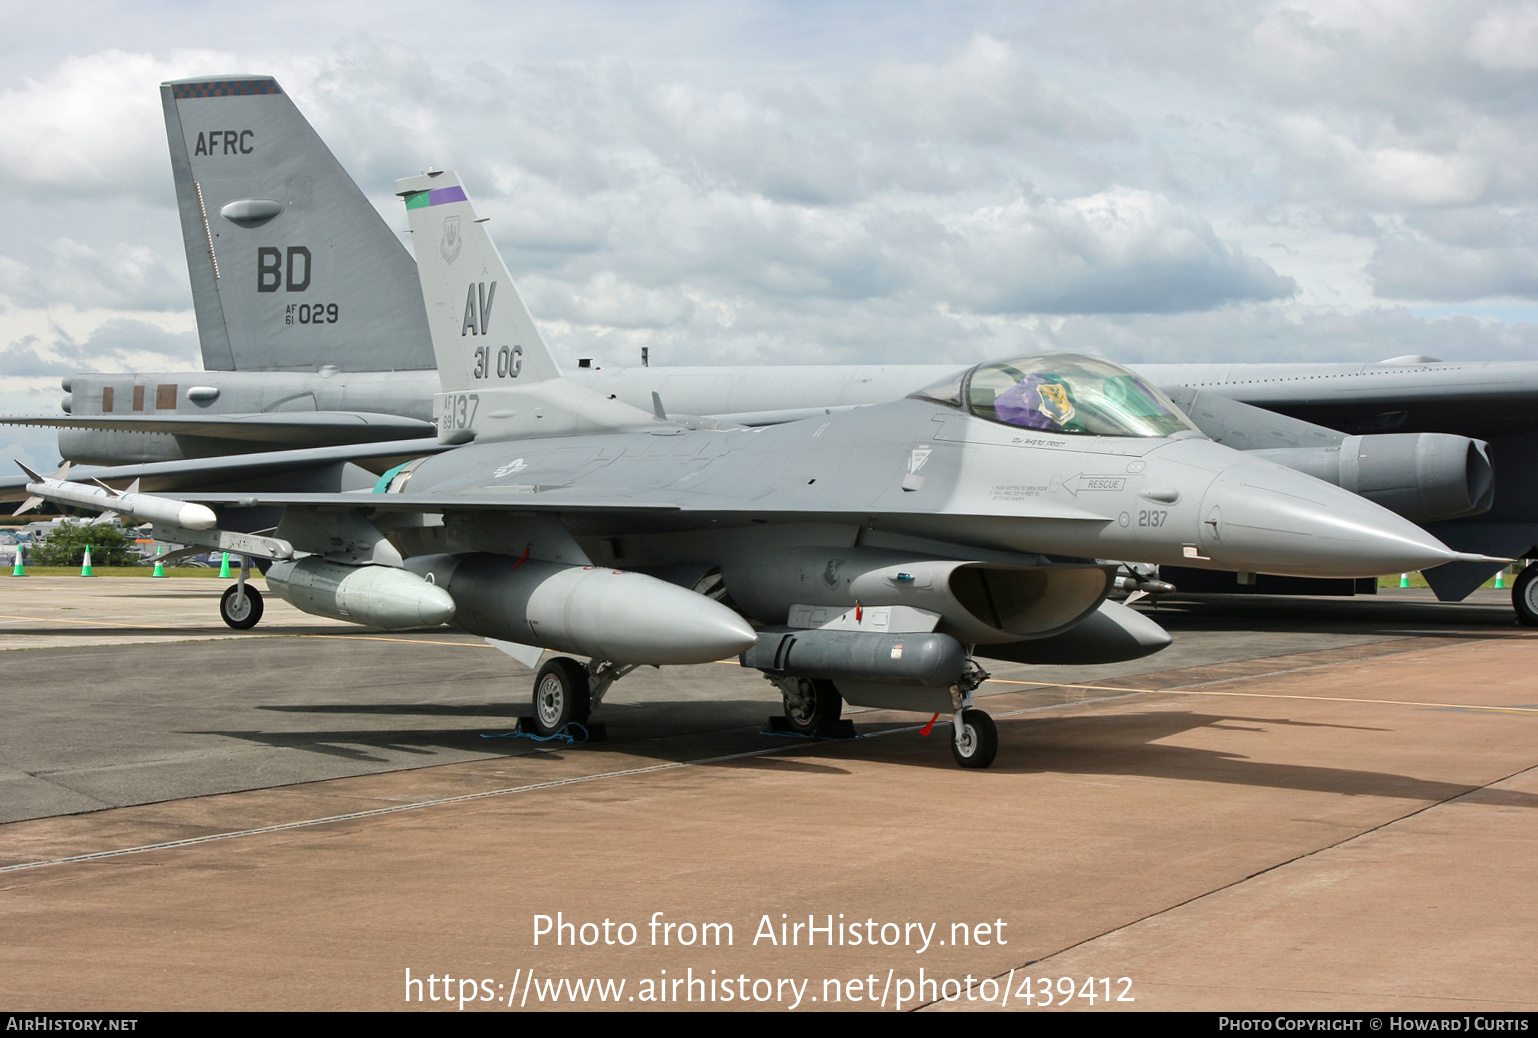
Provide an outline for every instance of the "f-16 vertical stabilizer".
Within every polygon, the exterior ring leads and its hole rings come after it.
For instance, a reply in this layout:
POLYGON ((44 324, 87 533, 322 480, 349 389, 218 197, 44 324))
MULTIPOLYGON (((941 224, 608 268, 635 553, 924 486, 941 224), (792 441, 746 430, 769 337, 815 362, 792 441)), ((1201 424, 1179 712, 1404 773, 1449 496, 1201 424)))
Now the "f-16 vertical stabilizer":
POLYGON ((454 171, 436 171, 396 181, 397 193, 405 202, 442 392, 435 396, 434 411, 441 442, 451 443, 650 428, 674 423, 561 377, 561 372, 518 291, 505 264, 454 171))

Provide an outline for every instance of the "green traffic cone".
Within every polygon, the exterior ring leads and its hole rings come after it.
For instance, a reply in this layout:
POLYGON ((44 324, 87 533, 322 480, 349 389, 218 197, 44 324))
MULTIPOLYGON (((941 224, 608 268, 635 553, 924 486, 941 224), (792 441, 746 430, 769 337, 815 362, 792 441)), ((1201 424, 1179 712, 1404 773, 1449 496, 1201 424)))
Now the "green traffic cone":
POLYGON ((222 554, 222 562, 219 576, 222 578, 227 578, 231 577, 231 572, 229 554, 227 551, 222 554))
POLYGON ((158 548, 152 577, 163 578, 166 576, 163 563, 164 545, 162 545, 158 548))
POLYGON ((1399 587, 1403 590, 1411 587, 1408 573, 1402 573, 1399 587))
POLYGON ((87 544, 83 558, 82 570, 79 576, 86 577, 95 577, 92 565, 91 547, 87 544))
POLYGON ((1494 589, 1506 589, 1504 578, 1506 571, 1506 567, 1502 567, 1495 575, 1494 589))
POLYGON ((13 571, 12 575, 19 577, 27 576, 24 569, 24 553, 25 545, 17 543, 13 571))

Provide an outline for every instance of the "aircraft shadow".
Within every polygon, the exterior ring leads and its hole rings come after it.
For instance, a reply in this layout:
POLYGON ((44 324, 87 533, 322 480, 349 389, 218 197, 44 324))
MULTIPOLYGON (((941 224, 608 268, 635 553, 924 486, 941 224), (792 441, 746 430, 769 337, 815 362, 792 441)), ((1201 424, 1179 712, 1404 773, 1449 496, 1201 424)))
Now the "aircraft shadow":
MULTIPOLYGON (((338 728, 323 730, 214 730, 201 732, 268 746, 295 749, 355 761, 392 763, 387 754, 432 757, 445 752, 527 757, 536 769, 541 758, 557 761, 569 754, 608 749, 659 762, 697 761, 701 766, 841 774, 850 771, 839 759, 880 759, 888 763, 953 771, 946 725, 937 726, 930 739, 917 736, 915 719, 852 716, 864 739, 846 740, 783 739, 760 731, 770 707, 762 701, 607 703, 597 718, 608 729, 605 741, 576 746, 505 737, 526 704, 326 704, 258 707, 275 713, 484 719, 485 724, 464 728, 338 728), (778 750, 783 752, 750 757, 736 755, 778 750)), ((1021 775, 1049 773, 1091 776, 1119 775, 1439 803, 1469 794, 1476 786, 1385 771, 1256 760, 1237 752, 1173 745, 1169 740, 1201 729, 1261 733, 1283 726, 1374 732, 1384 729, 1257 716, 1196 712, 1152 711, 1067 717, 999 717, 1000 752, 990 772, 1021 775)), ((1538 794, 1481 789, 1477 803, 1538 808, 1538 794)))

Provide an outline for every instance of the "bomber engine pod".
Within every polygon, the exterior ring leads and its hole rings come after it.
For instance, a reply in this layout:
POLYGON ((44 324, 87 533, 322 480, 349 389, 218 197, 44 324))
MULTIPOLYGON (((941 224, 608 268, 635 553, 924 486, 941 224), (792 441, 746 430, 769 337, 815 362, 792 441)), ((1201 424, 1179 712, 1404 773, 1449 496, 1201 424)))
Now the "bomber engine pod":
POLYGON ((1091 564, 1058 564, 1034 566, 958 560, 916 558, 906 553, 880 548, 850 547, 846 548, 801 548, 758 555, 722 565, 723 577, 734 601, 755 617, 772 624, 786 623, 791 607, 802 604, 835 607, 905 605, 939 614, 939 630, 967 643, 988 644, 1043 637, 1068 628, 1098 607, 1111 587, 1116 567, 1091 564))
POLYGON ((1422 433, 1418 434, 1380 434, 1346 437, 1338 447, 1300 448, 1256 450, 1249 453, 1315 477, 1349 490, 1418 523, 1476 515, 1488 510, 1493 503, 1494 477, 1484 442, 1453 434, 1422 433))
POLYGON ((702 595, 643 574, 603 567, 561 565, 494 554, 474 554, 415 557, 406 563, 410 569, 427 577, 451 595, 456 609, 455 626, 481 636, 630 664, 660 665, 697 664, 736 656, 755 643, 757 636, 750 624, 727 607, 702 595))
POLYGON ((933 633, 890 633, 805 629, 760 632, 759 642, 741 655, 741 665, 775 675, 828 679, 944 687, 956 684, 965 668, 968 653, 954 637, 933 633))
POLYGON ((445 624, 454 616, 454 600, 442 589, 405 570, 376 565, 349 566, 312 556, 297 560, 275 562, 267 574, 267 585, 282 598, 304 612, 389 629, 445 624))

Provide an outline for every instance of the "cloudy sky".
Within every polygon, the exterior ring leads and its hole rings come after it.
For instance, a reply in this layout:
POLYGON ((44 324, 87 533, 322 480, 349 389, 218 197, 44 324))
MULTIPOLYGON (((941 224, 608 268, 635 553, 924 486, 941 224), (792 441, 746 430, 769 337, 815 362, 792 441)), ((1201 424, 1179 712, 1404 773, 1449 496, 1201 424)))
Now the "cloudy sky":
MULTIPOLYGON (((1268 3, 666 2, 358 3, 8 4, 0 55, 0 218, 0 409, 54 410, 60 374, 83 370, 181 370, 200 366, 157 87, 165 79, 244 72, 274 74, 393 226, 405 227, 390 192, 395 179, 432 165, 461 171, 548 337, 562 355, 630 364, 646 344, 660 363, 963 362, 1060 346, 1131 361, 1372 360, 1413 352, 1453 359, 1538 358, 1538 3, 1268 3)), ((42 458, 52 437, 0 430, 0 444, 42 458)))

